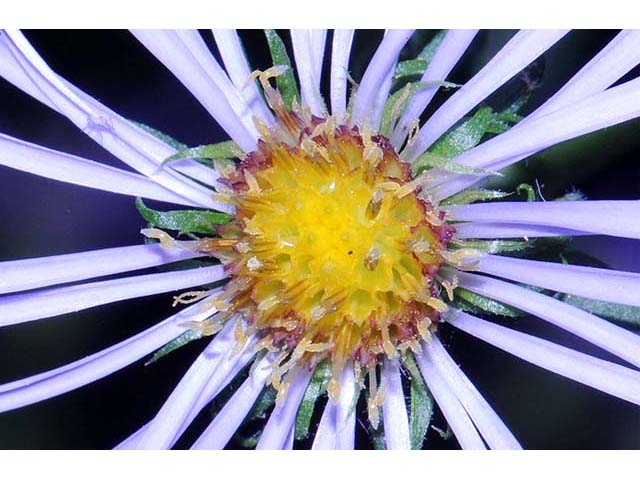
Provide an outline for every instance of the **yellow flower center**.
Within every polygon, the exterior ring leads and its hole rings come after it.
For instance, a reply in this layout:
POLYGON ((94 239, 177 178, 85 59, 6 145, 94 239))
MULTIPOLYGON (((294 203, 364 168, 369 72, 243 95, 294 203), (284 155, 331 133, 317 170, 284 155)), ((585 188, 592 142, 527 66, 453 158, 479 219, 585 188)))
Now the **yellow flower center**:
POLYGON ((420 196, 420 182, 411 179, 408 166, 400 160, 385 138, 335 123, 333 119, 306 118, 289 112, 278 129, 264 132, 258 150, 248 155, 236 168, 226 172, 225 181, 231 189, 225 198, 237 207, 235 221, 219 229, 220 238, 210 240, 205 248, 222 260, 231 278, 221 299, 228 304, 227 311, 244 315, 250 334, 256 334, 266 348, 282 352, 279 374, 303 363, 313 364, 330 357, 334 375, 329 390, 332 395, 337 395, 337 378, 346 363, 353 360, 359 367, 370 368, 383 356, 394 357, 405 348, 418 348, 418 341, 429 337, 429 329, 445 308, 436 291, 434 276, 442 262, 442 254, 452 232, 435 209, 420 196))

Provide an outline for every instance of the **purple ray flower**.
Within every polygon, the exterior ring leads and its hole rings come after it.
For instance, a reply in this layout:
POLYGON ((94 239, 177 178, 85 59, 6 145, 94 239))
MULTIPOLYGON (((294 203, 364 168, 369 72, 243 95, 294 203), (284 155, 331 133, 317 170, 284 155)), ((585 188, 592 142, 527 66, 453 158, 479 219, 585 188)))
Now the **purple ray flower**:
POLYGON ((442 141, 465 130, 464 124, 487 98, 567 35, 565 30, 519 31, 494 57, 425 119, 423 114, 476 37, 477 30, 451 30, 432 42, 433 53, 412 60, 414 82, 401 81, 402 53, 415 30, 387 30, 359 80, 349 78, 354 30, 291 30, 293 68, 276 32, 267 33, 274 67, 254 72, 236 30, 214 30, 212 37, 221 56, 218 62, 198 30, 134 30, 132 35, 184 85, 228 135, 230 142, 183 150, 147 128, 122 117, 57 74, 19 31, 0 32, 0 76, 63 116, 137 173, 35 145, 0 132, 0 165, 52 179, 123 195, 167 202, 190 211, 157 212, 139 207, 152 227, 141 232, 155 243, 0 263, 0 328, 165 292, 177 292, 176 304, 192 303, 147 330, 95 354, 48 371, 0 385, 0 411, 5 412, 60 395, 100 379, 156 352, 159 356, 191 337, 213 336, 153 418, 115 447, 123 449, 163 449, 173 447, 201 411, 227 391, 228 397, 191 448, 222 449, 270 394, 270 413, 254 442, 257 449, 290 449, 309 432, 316 401, 327 392, 328 398, 311 429, 313 449, 354 449, 359 413, 378 444, 387 449, 420 448, 430 420, 419 419, 417 409, 432 397, 462 448, 520 449, 519 441, 448 352, 440 333, 446 323, 537 366, 640 406, 640 336, 568 301, 569 297, 590 299, 602 305, 640 307, 640 274, 519 257, 541 237, 559 244, 562 237, 594 235, 640 239, 640 201, 504 201, 502 193, 478 187, 485 177, 553 145, 640 117, 640 78, 616 83, 640 63, 640 33, 624 30, 531 115, 500 122, 505 131, 461 149, 443 153, 442 141), (491 306, 532 315, 608 352, 606 360, 477 317, 478 308, 495 320, 491 306), (203 266, 160 273, 135 274, 140 270, 197 259, 203 266), (326 51, 330 61, 327 98, 322 91, 326 51), (167 231, 191 234, 187 241, 167 231))

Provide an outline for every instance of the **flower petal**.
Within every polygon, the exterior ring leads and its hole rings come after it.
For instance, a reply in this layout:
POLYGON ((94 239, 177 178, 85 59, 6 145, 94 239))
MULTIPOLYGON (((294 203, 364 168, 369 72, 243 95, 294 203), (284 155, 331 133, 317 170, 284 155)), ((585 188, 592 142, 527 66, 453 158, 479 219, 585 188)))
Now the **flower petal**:
POLYGON ((335 449, 340 450, 353 450, 355 441, 355 431, 356 415, 355 402, 359 393, 355 379, 353 366, 350 362, 344 368, 340 378, 340 392, 336 407, 336 442, 335 449))
MULTIPOLYGON (((465 152, 454 159, 458 164, 497 171, 517 161, 561 142, 581 136, 640 116, 640 78, 639 78, 590 96, 585 99, 525 122, 465 152)), ((435 200, 446 198, 466 188, 483 178, 483 175, 449 175, 450 180, 435 188, 437 185, 428 185, 435 200)))
POLYGON ((247 105, 208 50, 197 31, 155 30, 131 30, 137 39, 177 77, 235 142, 246 152, 254 150, 258 136, 251 119, 251 113, 247 105))
POLYGON ((497 325, 461 312, 454 318, 447 321, 454 326, 470 334, 535 365, 633 403, 640 405, 640 373, 625 367, 584 354, 536 337, 497 325))
POLYGON ((480 71, 446 101, 422 126, 413 143, 405 148, 402 155, 407 161, 413 161, 474 107, 552 46, 566 34, 568 30, 522 30, 515 35, 480 71))
POLYGON ((232 29, 213 29, 212 31, 226 70, 233 84, 240 93, 254 114, 263 121, 270 125, 273 121, 273 116, 254 81, 250 81, 251 70, 241 42, 236 30, 232 29))
POLYGON ((151 135, 144 132, 63 80, 53 72, 27 41, 21 33, 16 31, 5 31, 0 34, 0 42, 3 46, 3 62, 0 62, 0 72, 4 76, 7 71, 14 71, 21 68, 23 74, 7 75, 9 79, 21 81, 15 85, 29 93, 35 89, 42 93, 36 97, 40 99, 42 95, 48 99, 45 103, 67 117, 86 134, 117 157, 141 173, 172 191, 202 206, 216 208, 229 212, 233 211, 231 207, 213 200, 209 190, 189 180, 170 169, 160 168, 159 163, 176 151, 151 135), (5 54, 10 51, 10 58, 5 54))
POLYGON ((196 450, 209 449, 223 449, 251 410, 257 399, 263 390, 272 371, 271 360, 265 357, 254 366, 250 375, 221 409, 207 428, 196 441, 191 448, 196 450))
POLYGON ((234 331, 238 320, 227 322, 224 327, 197 359, 193 363, 171 394, 158 413, 146 426, 140 437, 138 437, 136 448, 141 449, 162 449, 169 448, 178 436, 183 425, 188 424, 188 420, 191 413, 198 410, 197 405, 198 399, 202 397, 206 386, 216 374, 223 379, 227 375, 219 371, 224 363, 228 371, 230 364, 235 363, 242 357, 241 352, 235 349, 236 342, 234 331))
POLYGON ((326 111, 320 92, 320 78, 318 74, 316 54, 313 49, 310 30, 294 29, 290 31, 297 73, 299 78, 301 94, 303 103, 309 106, 313 114, 320 116, 326 111))
POLYGON ((548 289, 600 300, 628 305, 640 306, 640 274, 636 273, 581 266, 521 259, 491 255, 487 255, 480 258, 477 268, 481 272, 527 284, 534 285, 548 289))
POLYGON ((486 447, 468 414, 449 385, 436 368, 432 360, 426 355, 416 355, 416 360, 428 387, 446 418, 462 449, 486 450, 486 447))
POLYGON ((430 356, 433 364, 451 388, 466 410, 491 449, 521 449, 519 442, 467 377, 458 367, 442 345, 438 338, 434 337, 432 341, 424 344, 425 355, 430 356))
POLYGON ((612 353, 634 365, 640 367, 640 336, 570 305, 550 297, 513 284, 487 277, 475 275, 463 272, 457 272, 460 286, 471 291, 508 304, 525 311, 574 334, 612 353))
POLYGON ((317 450, 334 450, 336 446, 336 434, 337 426, 336 422, 337 406, 330 399, 326 404, 317 429, 312 446, 312 449, 317 450))
POLYGON ((573 201, 551 202, 496 202, 444 207, 452 221, 459 221, 521 223, 527 225, 546 226, 621 237, 634 238, 640 238, 640 222, 630 221, 640 216, 640 201, 573 201))
POLYGON ((382 384, 385 390, 385 396, 382 408, 383 414, 385 445, 388 450, 410 450, 410 441, 409 424, 400 370, 397 360, 385 360, 381 375, 382 384))
POLYGON ((158 244, 149 244, 126 247, 112 248, 78 253, 0 262, 0 294, 10 293, 76 281, 151 267, 202 256, 200 253, 184 249, 174 248, 166 248, 158 244))
POLYGON ((203 321, 215 312, 215 308, 208 306, 204 300, 183 310, 148 329, 120 343, 70 364, 16 381, 0 385, 0 412, 18 408, 60 395, 93 382, 111 374, 135 362, 158 349, 185 331, 181 325, 188 321, 203 321))
POLYGON ((221 265, 173 272, 149 274, 72 286, 55 288, 33 292, 5 296, 0 298, 0 326, 6 326, 68 313, 123 300, 179 290, 185 288, 209 284, 224 278, 225 274, 221 265))
POLYGON ((15 169, 52 179, 86 187, 102 190, 109 192, 153 199, 171 203, 198 207, 197 203, 179 195, 144 176, 98 163, 82 158, 19 140, 0 133, 0 164, 15 169))
POLYGON ((266 424, 256 448, 269 450, 284 449, 287 445, 287 441, 291 439, 291 434, 293 429, 297 411, 311 377, 311 372, 305 368, 301 368, 292 380, 285 398, 279 403, 277 403, 266 424))
POLYGON ((358 89, 351 118, 351 123, 357 125, 368 124, 369 116, 373 110, 375 98, 384 90, 385 80, 397 61, 400 52, 415 30, 409 29, 399 30, 391 29, 386 32, 384 37, 373 56, 363 76, 358 89))
MULTIPOLYGON (((252 349, 255 343, 254 339, 250 339, 240 350, 236 355, 232 349, 220 362, 215 368, 214 372, 205 385, 201 395, 198 396, 192 408, 187 412, 186 419, 180 424, 174 437, 168 441, 166 449, 172 447, 178 440, 200 412, 240 373, 252 359, 255 355, 252 349)), ((154 419, 143 426, 115 447, 115 449, 126 449, 124 450, 143 448, 141 441, 145 438, 147 430, 154 419)))
POLYGON ((330 83, 331 111, 333 115, 340 116, 344 114, 346 110, 347 100, 347 89, 348 67, 351 49, 355 30, 351 29, 335 29, 333 35, 331 64, 330 83))
POLYGON ((600 92, 609 87, 640 63, 640 30, 623 30, 604 48, 595 56, 557 92, 540 107, 525 118, 522 122, 527 122, 539 116, 544 115, 600 92))
MULTIPOLYGON (((461 30, 453 29, 448 31, 427 67, 420 81, 425 82, 446 80, 450 72, 460 59, 479 30, 461 30)), ((415 120, 419 118, 439 89, 437 87, 420 90, 413 95, 391 136, 391 141, 395 148, 399 149, 409 133, 415 120)))

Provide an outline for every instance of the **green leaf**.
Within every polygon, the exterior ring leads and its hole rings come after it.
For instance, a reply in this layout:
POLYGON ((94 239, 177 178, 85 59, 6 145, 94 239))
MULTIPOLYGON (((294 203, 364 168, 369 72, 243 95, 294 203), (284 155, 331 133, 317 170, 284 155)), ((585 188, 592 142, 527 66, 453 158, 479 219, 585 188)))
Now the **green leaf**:
POLYGON ((526 183, 521 183, 523 184, 518 185, 516 189, 516 191, 519 195, 521 192, 525 192, 527 196, 527 201, 530 202, 535 202, 537 198, 536 193, 533 187, 530 185, 526 183))
POLYGON ((522 253, 531 249, 534 245, 534 241, 518 240, 467 240, 461 243, 462 248, 470 248, 486 254, 495 254, 522 253))
POLYGON ((489 298, 459 287, 454 290, 454 299, 452 303, 454 307, 458 308, 470 313, 479 314, 485 313, 513 318, 522 317, 524 313, 515 308, 489 298))
POLYGON ((445 171, 455 173, 477 175, 495 175, 502 176, 502 174, 478 168, 475 168, 460 164, 450 159, 430 152, 426 152, 418 157, 411 167, 412 171, 414 177, 427 170, 433 168, 438 168, 445 171))
POLYGON ((277 391, 271 386, 266 386, 263 390, 259 398, 253 408, 251 412, 248 416, 249 419, 261 419, 265 417, 266 413, 275 403, 277 395, 277 391))
POLYGON ((308 437, 311 421, 318 398, 325 393, 331 376, 331 370, 328 362, 326 360, 318 364, 310 381, 305 392, 303 399, 297 413, 295 427, 295 439, 302 440, 308 437))
POLYGON ((438 31, 430 41, 423 49, 419 54, 417 58, 423 59, 430 62, 433 57, 440 46, 446 35, 449 30, 443 29, 438 31))
POLYGON ((451 131, 439 139, 429 150, 433 154, 450 159, 478 145, 483 137, 487 133, 487 129, 494 117, 493 110, 489 107, 481 107, 469 118, 465 120, 451 131))
POLYGON ((499 199, 511 195, 511 193, 503 192, 499 190, 475 189, 468 189, 470 190, 465 190, 446 199, 441 202, 441 205, 463 205, 473 203, 479 201, 483 201, 499 199))
POLYGON ((286 107, 291 110, 294 99, 299 103, 300 97, 288 54, 285 46, 282 40, 275 30, 271 29, 264 29, 274 66, 281 65, 285 65, 289 67, 286 72, 276 78, 277 87, 281 94, 286 107))
POLYGON ((136 198, 136 206, 141 215, 150 225, 163 229, 167 229, 187 233, 215 234, 216 232, 214 225, 228 223, 233 217, 229 214, 204 210, 178 210, 162 212, 151 209, 145 206, 141 198, 136 198))
POLYGON ((154 136, 177 150, 183 150, 188 148, 187 145, 160 131, 142 123, 131 120, 130 121, 148 133, 154 136))
POLYGON ((399 62, 394 73, 394 80, 412 79, 416 77, 421 77, 426 69, 428 65, 428 61, 420 58, 413 59, 399 62))
POLYGON ((404 364, 411 376, 410 411, 410 441, 411 449, 416 450, 421 449, 434 412, 434 400, 425 383, 411 355, 407 355, 404 360, 404 364))
POLYGON ((394 73, 394 86, 391 90, 396 90, 399 85, 404 81, 413 80, 422 76, 433 56, 442 42, 448 30, 439 30, 416 57, 416 58, 399 62, 394 73))
POLYGON ((232 141, 226 141, 215 144, 203 145, 194 147, 181 149, 175 154, 169 157, 162 162, 162 166, 170 162, 187 158, 196 159, 225 160, 235 158, 243 158, 244 153, 236 143, 232 141))
POLYGON ((640 328, 640 307, 619 304, 586 298, 568 294, 557 294, 556 297, 564 302, 577 307, 588 312, 615 322, 623 323, 636 328, 640 328))
POLYGON ((451 88, 460 87, 457 84, 444 81, 433 81, 429 82, 422 82, 408 83, 401 89, 391 95, 385 104, 382 116, 379 132, 385 136, 389 136, 392 128, 394 127, 394 123, 405 111, 409 102, 415 93, 423 89, 438 87, 451 88))
POLYGON ((166 344, 155 352, 151 358, 143 365, 148 366, 161 358, 189 343, 203 337, 202 331, 198 330, 191 330, 191 329, 184 332, 180 335, 166 344))

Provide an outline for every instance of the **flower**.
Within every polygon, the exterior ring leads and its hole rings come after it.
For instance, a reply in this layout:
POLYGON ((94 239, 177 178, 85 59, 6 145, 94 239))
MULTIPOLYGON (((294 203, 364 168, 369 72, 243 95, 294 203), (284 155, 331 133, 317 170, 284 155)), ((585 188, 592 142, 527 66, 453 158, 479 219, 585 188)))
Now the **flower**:
POLYGON ((258 448, 292 448, 297 427, 307 432, 317 399, 326 388, 329 395, 313 439, 314 448, 353 448, 358 398, 366 398, 365 420, 389 449, 419 446, 428 424, 406 410, 405 393, 408 380, 424 399, 432 394, 462 448, 520 448, 518 441, 450 356, 438 335, 444 322, 536 365, 636 404, 640 403, 640 375, 634 368, 595 357, 482 319, 468 312, 526 312, 584 339, 634 367, 640 367, 640 342, 637 335, 547 292, 639 307, 638 274, 503 255, 530 249, 535 238, 598 234, 638 239, 638 201, 509 201, 502 192, 475 187, 481 179, 551 145, 640 116, 640 85, 637 78, 611 87, 640 62, 639 32, 622 31, 557 93, 522 120, 512 110, 493 116, 474 144, 444 148, 466 128, 463 121, 482 101, 566 35, 566 30, 519 31, 476 75, 459 88, 444 81, 473 40, 477 31, 452 30, 434 39, 435 55, 418 63, 419 82, 396 84, 400 52, 415 32, 411 30, 388 30, 359 82, 347 97, 349 59, 354 31, 332 32, 329 103, 319 94, 327 31, 291 31, 299 94, 283 44, 274 31, 266 32, 275 66, 252 73, 235 31, 215 30, 214 35, 225 68, 221 68, 196 31, 134 31, 134 35, 193 93, 233 141, 199 148, 176 147, 157 132, 124 119, 53 72, 19 32, 7 31, 0 38, 0 75, 71 120, 90 137, 140 173, 132 173, 0 135, 0 163, 46 177, 123 194, 168 202, 196 210, 157 212, 138 202, 141 213, 153 226, 142 233, 160 243, 1 263, 0 326, 12 325, 145 295, 197 288, 175 297, 175 303, 194 303, 149 329, 112 347, 62 367, 0 386, 0 409, 6 411, 59 395, 98 379, 156 352, 155 359, 193 339, 213 336, 155 417, 120 444, 120 448, 170 448, 200 411, 233 382, 237 386, 193 448, 223 448, 248 415, 271 397, 275 404, 258 440, 258 448), (200 268, 95 281, 91 279, 192 259, 205 260, 200 268), (417 121, 440 87, 454 89, 449 98, 421 125, 417 121), (189 231, 190 241, 166 231, 189 231))

